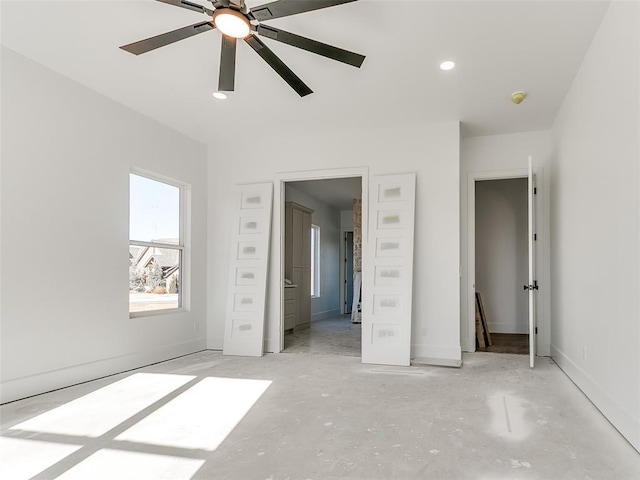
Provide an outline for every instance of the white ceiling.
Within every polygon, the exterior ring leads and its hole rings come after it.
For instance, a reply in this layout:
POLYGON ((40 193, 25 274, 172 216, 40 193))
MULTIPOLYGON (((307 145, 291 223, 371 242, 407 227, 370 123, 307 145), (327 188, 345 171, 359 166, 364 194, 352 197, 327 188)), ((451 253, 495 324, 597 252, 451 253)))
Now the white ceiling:
POLYGON ((361 198, 362 184, 362 177, 352 177, 350 178, 338 178, 334 179, 287 182, 288 185, 339 210, 352 210, 353 206, 353 199, 357 199, 361 198))
MULTIPOLYGON (((236 92, 223 102, 210 97, 216 88, 221 34, 213 30, 137 57, 121 50, 119 46, 207 19, 204 15, 151 0, 137 1, 2 1, 2 45, 202 142, 214 144, 226 130, 269 133, 273 129, 294 133, 461 120, 465 137, 549 128, 609 3, 589 0, 551 1, 436 1, 365 0, 268 22, 274 26, 368 56, 360 70, 268 39, 264 41, 316 92, 302 99, 245 44, 238 45, 236 92), (512 91, 526 90, 530 97, 518 107, 509 101, 512 91), (458 67, 448 73, 437 68, 443 59, 455 59, 458 67)), ((251 7, 269 0, 246 0, 251 7)), ((190 0, 207 6, 207 0, 190 0)))

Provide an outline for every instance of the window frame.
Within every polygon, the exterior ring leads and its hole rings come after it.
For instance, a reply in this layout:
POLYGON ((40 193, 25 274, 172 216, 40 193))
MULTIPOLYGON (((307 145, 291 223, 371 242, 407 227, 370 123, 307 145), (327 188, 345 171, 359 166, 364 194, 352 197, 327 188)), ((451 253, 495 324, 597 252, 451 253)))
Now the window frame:
MULTIPOLYGON (((129 247, 134 246, 178 250, 179 266, 178 283, 179 287, 178 292, 178 307, 136 312, 129 311, 129 318, 147 317, 159 315, 172 314, 187 311, 185 306, 186 302, 188 289, 184 281, 186 277, 185 272, 188 268, 185 255, 187 203, 188 199, 188 185, 184 183, 168 177, 142 169, 134 168, 129 169, 128 210, 129 247), (177 244, 170 244, 159 242, 140 241, 131 239, 130 223, 131 205, 130 190, 131 192, 131 174, 174 187, 179 188, 179 193, 178 197, 179 203, 178 209, 179 215, 179 236, 177 244)), ((131 305, 129 302, 129 310, 131 305)))
POLYGON ((321 296, 320 285, 320 230, 320 226, 311 223, 310 235, 311 233, 311 269, 311 298, 318 298, 321 296))

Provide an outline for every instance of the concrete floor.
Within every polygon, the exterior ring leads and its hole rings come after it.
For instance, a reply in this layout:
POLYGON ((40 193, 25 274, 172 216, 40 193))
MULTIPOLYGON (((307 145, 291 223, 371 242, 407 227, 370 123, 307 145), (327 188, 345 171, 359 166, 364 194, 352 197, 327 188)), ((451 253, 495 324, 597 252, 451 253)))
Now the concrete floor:
POLYGON ((351 315, 340 315, 329 318, 312 322, 309 328, 296 329, 294 333, 286 334, 284 340, 284 353, 302 353, 325 354, 343 355, 361 357, 361 324, 351 323, 351 315))
POLYGON ((535 370, 529 370, 527 356, 479 353, 465 355, 463 368, 421 367, 387 367, 361 364, 359 358, 333 355, 273 354, 260 358, 223 357, 219 352, 205 351, 145 368, 1 406, 0 478, 145 480, 230 479, 249 480, 304 479, 436 479, 512 480, 527 479, 640 479, 640 456, 615 430, 551 360, 540 358, 535 370))

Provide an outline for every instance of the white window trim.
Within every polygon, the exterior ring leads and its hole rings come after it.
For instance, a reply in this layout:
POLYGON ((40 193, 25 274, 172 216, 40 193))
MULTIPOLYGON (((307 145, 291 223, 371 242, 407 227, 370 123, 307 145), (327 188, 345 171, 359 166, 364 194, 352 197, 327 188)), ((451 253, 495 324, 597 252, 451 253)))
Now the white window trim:
MULTIPOLYGON (((132 240, 129 233, 129 245, 154 247, 159 248, 168 248, 179 250, 180 259, 179 280, 178 308, 171 308, 148 311, 136 312, 129 312, 129 318, 136 318, 172 314, 188 311, 185 305, 188 305, 188 301, 190 289, 187 280, 190 277, 186 274, 189 270, 190 265, 187 260, 189 257, 185 247, 187 240, 187 215, 190 209, 188 208, 189 196, 189 185, 159 174, 138 168, 132 167, 128 173, 173 186, 179 189, 179 244, 167 244, 159 242, 151 242, 132 240)), ((129 202, 128 216, 130 211, 130 197, 129 202)))
POLYGON ((316 225, 312 224, 311 227, 311 233, 314 237, 314 244, 315 248, 311 251, 312 256, 311 260, 313 264, 313 282, 314 288, 311 295, 311 298, 317 298, 321 297, 320 284, 320 227, 316 225))

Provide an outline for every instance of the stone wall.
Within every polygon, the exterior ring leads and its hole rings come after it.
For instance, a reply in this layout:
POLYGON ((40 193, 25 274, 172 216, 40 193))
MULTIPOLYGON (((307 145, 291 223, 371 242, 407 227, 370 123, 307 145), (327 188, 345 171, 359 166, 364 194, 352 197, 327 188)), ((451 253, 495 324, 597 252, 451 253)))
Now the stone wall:
MULTIPOLYGON (((360 294, 362 257, 362 199, 353 199, 353 258, 354 266, 353 270, 354 280, 354 299, 359 299, 360 294)), ((352 323, 361 323, 361 305, 359 301, 354 302, 354 307, 352 310, 351 319, 352 323)))
POLYGON ((354 274, 357 272, 361 272, 362 258, 362 199, 353 199, 353 244, 354 252, 353 256, 354 268, 354 274))

